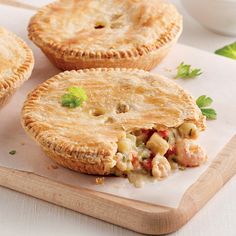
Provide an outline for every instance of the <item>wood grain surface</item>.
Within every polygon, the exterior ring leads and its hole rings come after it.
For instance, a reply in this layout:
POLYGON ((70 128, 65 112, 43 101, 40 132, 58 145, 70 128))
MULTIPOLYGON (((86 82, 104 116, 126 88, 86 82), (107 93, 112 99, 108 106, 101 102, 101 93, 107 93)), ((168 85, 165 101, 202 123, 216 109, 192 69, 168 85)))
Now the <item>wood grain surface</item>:
MULTIPOLYGON (((0 185, 67 208, 83 213, 111 223, 119 225, 138 232, 155 235, 172 232, 178 229, 188 221, 197 211, 201 209, 204 205, 236 172, 236 135, 217 156, 211 165, 203 175, 199 178, 197 182, 188 189, 183 197, 179 206, 177 209, 170 208, 134 201, 106 194, 62 184, 31 173, 0 167, 0 185)), ((25 4, 18 1, 10 0, 0 0, 0 4, 12 6, 32 10, 37 10, 38 8, 29 4, 25 4)))
POLYGON ((185 193, 178 208, 177 209, 150 204, 114 196, 107 194, 63 184, 34 174, 6 168, 0 167, 0 185, 35 197, 88 215, 141 233, 156 235, 174 232, 187 222, 197 211, 201 209, 208 200, 236 173, 236 136, 234 136, 221 152, 217 156, 210 166, 192 186, 185 193))

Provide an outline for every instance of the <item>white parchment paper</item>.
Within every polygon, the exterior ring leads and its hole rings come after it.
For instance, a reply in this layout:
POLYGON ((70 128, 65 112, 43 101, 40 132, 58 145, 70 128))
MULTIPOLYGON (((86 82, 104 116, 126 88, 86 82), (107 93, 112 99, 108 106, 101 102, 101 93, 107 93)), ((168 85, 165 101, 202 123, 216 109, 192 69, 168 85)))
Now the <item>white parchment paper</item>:
POLYGON ((32 90, 36 85, 44 81, 59 72, 46 58, 27 38, 26 28, 28 23, 29 18, 34 12, 8 7, 4 7, 0 5, 1 11, 5 11, 5 16, 0 15, 0 24, 24 38, 32 48, 34 52, 36 63, 32 76, 14 96, 10 103, 0 111, 0 166, 31 172, 47 177, 56 181, 112 194, 123 197, 171 207, 177 207, 184 193, 200 176, 207 168, 218 153, 236 132, 236 61, 231 60, 182 45, 177 45, 159 67, 152 71, 172 77, 175 75, 177 66, 183 61, 203 70, 203 74, 199 78, 187 80, 178 79, 177 82, 193 94, 196 98, 201 95, 205 94, 213 98, 214 102, 213 106, 218 113, 218 117, 216 121, 211 121, 207 122, 208 128, 200 137, 200 141, 207 152, 209 157, 207 164, 197 168, 188 169, 184 171, 177 171, 165 180, 160 182, 146 184, 143 188, 138 189, 129 184, 127 179, 114 177, 105 177, 105 185, 96 185, 94 176, 85 175, 68 170, 61 167, 55 168, 55 164, 48 158, 44 154, 38 146, 24 132, 20 124, 20 111, 24 100, 28 92, 32 90), (16 155, 11 155, 8 153, 12 150, 16 150, 16 155), (6 15, 10 15, 11 19, 7 19, 6 15))

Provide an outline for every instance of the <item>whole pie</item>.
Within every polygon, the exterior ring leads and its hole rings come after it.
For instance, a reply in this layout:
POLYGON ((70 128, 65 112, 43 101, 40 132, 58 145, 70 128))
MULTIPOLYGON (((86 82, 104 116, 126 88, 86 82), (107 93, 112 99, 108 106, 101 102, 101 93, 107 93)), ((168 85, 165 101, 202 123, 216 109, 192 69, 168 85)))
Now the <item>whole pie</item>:
POLYGON ((138 68, 148 70, 154 67, 165 57, 169 50, 176 42, 182 30, 182 18, 173 5, 160 0, 105 0, 101 1, 95 0, 61 0, 43 7, 31 20, 28 29, 29 33, 29 37, 35 44, 39 46, 52 62, 59 68, 63 70, 68 70, 86 68, 109 67, 115 67, 138 68))
POLYGON ((0 108, 5 104, 20 85, 26 80, 30 77, 32 69, 34 64, 34 60, 33 55, 31 50, 22 39, 21 39, 12 33, 1 27, 0 28, 0 108))
POLYGON ((63 166, 82 173, 104 175, 113 174, 126 176, 128 175, 133 182, 134 174, 141 174, 156 179, 160 179, 168 176, 173 166, 191 167, 200 165, 206 161, 206 155, 202 148, 194 141, 198 136, 199 132, 205 129, 205 118, 195 103, 194 99, 178 85, 170 80, 158 75, 135 69, 107 69, 91 69, 75 71, 67 71, 55 76, 38 86, 34 91, 29 94, 22 111, 22 123, 27 133, 35 139, 50 158, 63 166))

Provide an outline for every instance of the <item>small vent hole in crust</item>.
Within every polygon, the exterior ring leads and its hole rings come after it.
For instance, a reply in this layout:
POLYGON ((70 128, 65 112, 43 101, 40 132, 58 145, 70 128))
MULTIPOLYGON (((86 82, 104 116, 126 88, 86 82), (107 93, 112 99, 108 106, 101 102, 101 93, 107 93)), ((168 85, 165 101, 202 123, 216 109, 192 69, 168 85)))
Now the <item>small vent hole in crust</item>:
POLYGON ((96 117, 101 116, 105 114, 105 111, 101 108, 97 108, 90 111, 90 112, 92 115, 96 117))
POLYGON ((121 113, 125 113, 129 111, 130 108, 128 104, 122 102, 118 104, 116 108, 116 112, 117 114, 121 113))
POLYGON ((104 123, 113 123, 117 120, 113 117, 107 117, 107 118, 104 123))
POLYGON ((94 28, 97 29, 101 29, 105 28, 105 23, 100 22, 96 22, 94 28))

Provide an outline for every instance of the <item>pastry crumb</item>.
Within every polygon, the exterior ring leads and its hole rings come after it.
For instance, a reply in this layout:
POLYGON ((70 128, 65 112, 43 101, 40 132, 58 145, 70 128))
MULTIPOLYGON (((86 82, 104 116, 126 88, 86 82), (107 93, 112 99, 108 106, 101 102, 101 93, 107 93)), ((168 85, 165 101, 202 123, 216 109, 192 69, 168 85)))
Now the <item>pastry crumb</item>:
POLYGON ((99 185, 104 185, 105 181, 105 178, 103 177, 97 177, 95 180, 96 184, 99 185))
POLYGON ((168 72, 172 72, 172 69, 168 68, 164 68, 165 71, 168 72))
POLYGON ((52 169, 58 169, 58 166, 54 164, 51 165, 52 169))
POLYGON ((56 164, 52 164, 48 166, 47 169, 50 170, 54 169, 54 170, 59 168, 56 164))
POLYGON ((26 143, 22 141, 21 143, 20 141, 20 145, 24 146, 25 144, 26 143))
POLYGON ((182 171, 183 171, 187 168, 185 166, 179 165, 178 169, 182 171))

